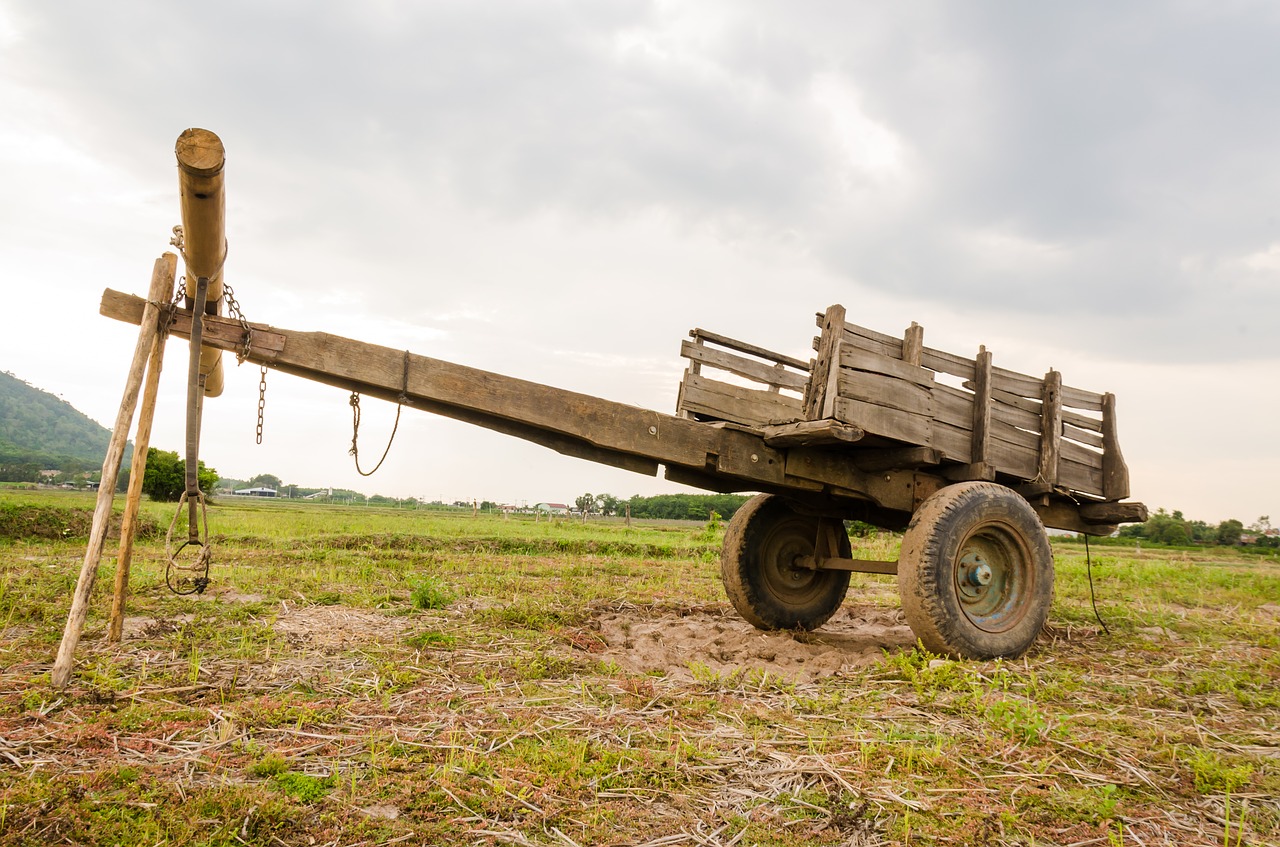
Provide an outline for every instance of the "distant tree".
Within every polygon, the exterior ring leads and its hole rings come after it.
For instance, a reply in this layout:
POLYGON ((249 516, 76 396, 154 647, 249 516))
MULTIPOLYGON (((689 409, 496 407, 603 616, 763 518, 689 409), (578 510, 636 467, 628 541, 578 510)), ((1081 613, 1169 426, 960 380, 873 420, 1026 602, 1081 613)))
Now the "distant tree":
MULTIPOLYGON (((154 500, 165 501, 178 501, 185 490, 185 461, 175 452, 149 448, 143 482, 142 490, 154 500)), ((219 478, 216 470, 206 468, 202 460, 197 466, 197 477, 200 490, 207 495, 211 494, 219 478)))
POLYGON ((595 504, 595 496, 589 493, 586 493, 575 499, 575 505, 577 509, 581 514, 585 515, 592 511, 595 504))
POLYGON ((247 481, 247 487, 252 488, 269 488, 278 491, 283 487, 282 481, 279 477, 272 474, 260 474, 247 481))
POLYGON ((1261 535, 1265 535, 1271 531, 1272 527, 1269 516, 1265 515, 1259 517, 1257 521, 1250 525, 1249 530, 1254 533, 1261 535))
POLYGON ((1234 519, 1228 519, 1219 524, 1216 533, 1216 542, 1220 545, 1239 545, 1244 527, 1241 521, 1234 519))
POLYGON ((601 494, 596 497, 596 505, 600 513, 605 516, 616 515, 619 510, 620 502, 618 498, 610 494, 601 494))

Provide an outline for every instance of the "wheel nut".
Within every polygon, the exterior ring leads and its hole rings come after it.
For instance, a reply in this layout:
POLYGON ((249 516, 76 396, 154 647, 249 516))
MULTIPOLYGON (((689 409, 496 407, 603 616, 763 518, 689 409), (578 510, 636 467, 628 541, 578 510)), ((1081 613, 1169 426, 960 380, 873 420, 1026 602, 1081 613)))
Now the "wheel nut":
POLYGON ((974 585, 983 586, 990 584, 992 577, 992 572, 990 566, 985 563, 979 563, 969 574, 971 580, 974 585))

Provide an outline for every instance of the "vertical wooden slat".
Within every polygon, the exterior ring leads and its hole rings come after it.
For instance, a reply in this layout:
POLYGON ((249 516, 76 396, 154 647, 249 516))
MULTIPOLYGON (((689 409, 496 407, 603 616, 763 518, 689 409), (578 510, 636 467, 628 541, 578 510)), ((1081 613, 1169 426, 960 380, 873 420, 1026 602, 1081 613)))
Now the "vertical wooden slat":
POLYGON ((903 350, 902 358, 904 362, 913 366, 920 366, 923 347, 923 328, 917 323, 913 321, 911 325, 904 333, 903 350))
POLYGON ((991 387, 992 355, 984 346, 980 346, 975 361, 975 378, 973 382, 974 397, 973 402, 973 422, 971 446, 971 463, 975 465, 984 465, 989 463, 989 444, 991 420, 991 406, 992 402, 991 387))
POLYGON ((839 349, 845 326, 845 308, 838 304, 827 308, 822 320, 822 332, 805 394, 804 415, 809 421, 833 416, 836 393, 833 387, 833 377, 838 376, 839 368, 839 349))
POLYGON ((1042 482, 1051 485, 1056 485, 1058 481, 1058 473, 1061 450, 1062 426, 1062 400, 1061 396, 1062 378, 1060 373, 1051 369, 1044 378, 1042 398, 1041 445, 1040 449, 1038 479, 1042 482))
POLYGON ((1116 423, 1116 399, 1113 393, 1105 393, 1102 400, 1102 427, 1103 449, 1102 466, 1104 499, 1110 501, 1118 501, 1130 496, 1129 471, 1120 451, 1116 423))

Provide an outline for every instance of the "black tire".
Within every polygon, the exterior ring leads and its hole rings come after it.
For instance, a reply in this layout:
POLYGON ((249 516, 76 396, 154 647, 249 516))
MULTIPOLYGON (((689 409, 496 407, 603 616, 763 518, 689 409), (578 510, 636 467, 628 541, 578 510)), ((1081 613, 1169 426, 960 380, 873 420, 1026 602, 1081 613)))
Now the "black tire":
POLYGON ((926 500, 915 513, 904 536, 898 567, 898 581, 902 607, 910 626, 925 648, 933 652, 962 658, 983 659, 1021 655, 1035 642, 1047 618, 1052 603, 1054 572, 1052 553, 1044 527, 1028 502, 1011 489, 993 483, 967 482, 945 487, 926 500))
MULTIPOLYGON (((813 630, 825 623, 841 605, 848 589, 850 575, 847 571, 820 570, 798 567, 794 563, 797 558, 814 555, 820 518, 795 512, 784 498, 764 493, 751 499, 736 512, 728 527, 722 548, 721 569, 722 580, 730 600, 742 617, 757 628, 767 630, 790 629, 813 630)), ((851 556, 849 540, 841 522, 837 522, 837 555, 846 558, 851 556)))

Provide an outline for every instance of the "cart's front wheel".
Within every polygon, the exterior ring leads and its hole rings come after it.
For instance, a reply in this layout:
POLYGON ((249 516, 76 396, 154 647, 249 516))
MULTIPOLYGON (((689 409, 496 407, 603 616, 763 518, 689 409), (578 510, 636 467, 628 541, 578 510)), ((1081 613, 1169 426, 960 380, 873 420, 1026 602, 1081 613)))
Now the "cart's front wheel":
POLYGON ((1052 601, 1054 572, 1052 554, 1044 528, 1031 506, 1014 491, 994 483, 968 482, 945 487, 926 500, 915 513, 903 539, 898 569, 898 581, 903 610, 914 633, 927 649, 943 654, 978 659, 1020 655, 1035 641, 1048 615, 1052 601))
MULTIPOLYGON (((721 556, 721 576, 730 600, 744 619, 760 629, 815 629, 827 621, 841 605, 848 589, 849 573, 845 571, 821 570, 801 565, 807 556, 812 562, 820 528, 820 518, 793 511, 786 500, 775 495, 761 494, 751 499, 736 512, 727 529, 721 556)), ((834 522, 836 554, 844 558, 850 557, 850 543, 842 523, 834 522)))

